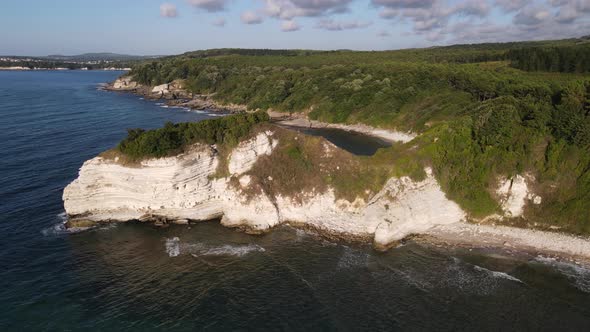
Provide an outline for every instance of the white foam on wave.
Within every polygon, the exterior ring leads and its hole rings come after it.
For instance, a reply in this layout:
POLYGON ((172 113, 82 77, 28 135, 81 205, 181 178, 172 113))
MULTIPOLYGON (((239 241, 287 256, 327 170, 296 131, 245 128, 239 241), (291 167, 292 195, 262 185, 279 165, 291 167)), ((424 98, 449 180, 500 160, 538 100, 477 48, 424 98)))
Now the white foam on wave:
POLYGON ((113 229, 117 227, 118 223, 114 222, 110 222, 112 223, 107 223, 102 226, 101 226, 97 229, 100 231, 108 231, 113 229))
POLYGON ((48 227, 41 230, 41 233, 45 236, 57 236, 64 235, 72 233, 76 233, 88 229, 86 228, 82 228, 78 227, 72 228, 66 228, 67 216, 66 212, 63 212, 56 215, 58 222, 48 227))
POLYGON ((353 268, 364 267, 368 266, 369 260, 369 254, 365 252, 360 250, 356 250, 349 247, 345 246, 344 251, 340 258, 338 262, 338 267, 342 269, 348 269, 353 268))
POLYGON ((307 233, 302 229, 295 229, 296 241, 298 242, 302 241, 306 236, 307 238, 307 233))
POLYGON ((535 261, 552 267, 572 281, 574 286, 583 292, 590 293, 590 269, 581 266, 573 263, 564 262, 557 259, 538 255, 534 260, 535 261))
POLYGON ((524 282, 519 279, 504 272, 490 270, 486 268, 476 265, 474 265, 474 270, 479 271, 487 273, 493 277, 496 278, 506 279, 512 281, 518 282, 524 284, 524 282))
POLYGON ((41 232, 44 236, 53 236, 66 234, 69 232, 68 231, 65 226, 65 223, 60 222, 60 223, 55 224, 46 228, 42 229, 41 232))
POLYGON ((488 295, 496 292, 499 287, 505 287, 503 281, 508 280, 524 285, 524 282, 506 273, 497 271, 493 271, 471 263, 466 262, 459 258, 451 256, 452 262, 448 264, 445 272, 429 276, 434 280, 433 284, 439 287, 459 289, 464 292, 470 294, 488 295))
POLYGON ((237 245, 208 246, 201 243, 182 243, 178 237, 174 237, 166 239, 165 246, 165 250, 170 257, 176 257, 182 254, 190 254, 195 257, 206 256, 228 256, 241 257, 256 252, 265 252, 266 250, 262 247, 255 244, 237 245))
POLYGON ((172 237, 174 238, 170 238, 166 239, 165 245, 165 249, 169 257, 176 257, 180 255, 180 239, 177 237, 172 237))
POLYGON ((246 245, 225 245, 217 247, 210 248, 200 254, 203 256, 235 256, 240 257, 248 254, 254 252, 264 252, 265 249, 257 245, 250 244, 246 245))

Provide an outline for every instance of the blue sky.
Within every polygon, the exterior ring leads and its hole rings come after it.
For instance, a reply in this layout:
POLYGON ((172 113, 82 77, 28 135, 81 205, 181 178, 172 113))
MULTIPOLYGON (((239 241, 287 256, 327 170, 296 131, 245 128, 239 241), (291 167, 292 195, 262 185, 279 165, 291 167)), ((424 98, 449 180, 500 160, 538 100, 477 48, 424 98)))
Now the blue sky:
POLYGON ((257 48, 351 49, 377 50, 465 43, 563 38, 590 35, 590 0, 468 0, 464 1, 444 0, 92 0, 2 0, 0 7, 0 55, 17 55, 75 54, 89 52, 112 52, 132 54, 176 54, 191 50, 225 47, 257 48))

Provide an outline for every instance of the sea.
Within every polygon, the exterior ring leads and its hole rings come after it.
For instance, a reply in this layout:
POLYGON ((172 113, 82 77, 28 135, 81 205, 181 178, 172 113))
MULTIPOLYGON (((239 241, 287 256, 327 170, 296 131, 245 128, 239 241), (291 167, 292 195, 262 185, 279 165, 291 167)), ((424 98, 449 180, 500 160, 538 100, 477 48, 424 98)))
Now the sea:
MULTIPOLYGON (((223 227, 214 221, 160 228, 137 222, 110 224, 78 233, 69 233, 64 227, 65 216, 61 197, 64 187, 75 178, 82 164, 102 151, 114 147, 124 137, 128 128, 158 128, 166 122, 200 121, 222 115, 217 113, 168 107, 156 101, 144 100, 137 95, 104 91, 101 84, 114 80, 121 72, 86 71, 0 72, 0 331, 590 331, 590 270, 584 266, 542 255, 478 248, 456 248, 411 241, 385 252, 377 252, 368 244, 350 243, 328 240, 320 235, 284 226, 264 235, 249 235, 223 227)), ((346 147, 346 135, 339 133, 336 142, 346 147)), ((354 149, 359 149, 358 138, 354 138, 354 149)))

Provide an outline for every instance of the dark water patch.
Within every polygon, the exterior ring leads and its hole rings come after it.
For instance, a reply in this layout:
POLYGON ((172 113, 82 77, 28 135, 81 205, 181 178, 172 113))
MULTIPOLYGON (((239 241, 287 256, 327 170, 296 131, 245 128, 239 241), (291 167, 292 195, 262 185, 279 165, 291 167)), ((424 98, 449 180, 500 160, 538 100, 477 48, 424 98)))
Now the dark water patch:
POLYGON ((357 155, 363 155, 367 156, 374 155, 378 149, 391 146, 391 143, 376 137, 356 132, 333 128, 313 128, 290 126, 281 125, 282 127, 300 132, 309 135, 323 137, 335 145, 345 150, 357 155))

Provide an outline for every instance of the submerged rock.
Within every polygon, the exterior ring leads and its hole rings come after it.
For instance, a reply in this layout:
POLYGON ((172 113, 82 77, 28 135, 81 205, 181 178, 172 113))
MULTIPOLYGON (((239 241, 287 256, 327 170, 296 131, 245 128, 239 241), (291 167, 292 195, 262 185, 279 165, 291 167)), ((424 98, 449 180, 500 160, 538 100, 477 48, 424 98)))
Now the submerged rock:
POLYGON ((69 219, 66 223, 65 225, 67 229, 71 229, 78 228, 82 229, 83 228, 90 228, 95 226, 99 223, 97 221, 86 219, 69 219))

